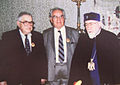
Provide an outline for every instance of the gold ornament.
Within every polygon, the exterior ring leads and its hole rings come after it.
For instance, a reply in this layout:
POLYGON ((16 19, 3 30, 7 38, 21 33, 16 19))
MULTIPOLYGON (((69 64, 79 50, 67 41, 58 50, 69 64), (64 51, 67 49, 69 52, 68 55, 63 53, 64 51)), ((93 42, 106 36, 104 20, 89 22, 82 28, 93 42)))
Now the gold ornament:
POLYGON ((35 43, 32 42, 31 45, 33 47, 35 47, 35 43))
POLYGON ((94 64, 93 60, 92 58, 90 62, 88 62, 88 67, 89 71, 94 71, 95 69, 95 62, 94 64))
POLYGON ((67 37, 66 42, 69 43, 70 41, 69 37, 68 39, 67 37))
POLYGON ((78 81, 73 84, 76 85, 81 85, 82 83, 81 79, 80 81, 79 79, 78 81))

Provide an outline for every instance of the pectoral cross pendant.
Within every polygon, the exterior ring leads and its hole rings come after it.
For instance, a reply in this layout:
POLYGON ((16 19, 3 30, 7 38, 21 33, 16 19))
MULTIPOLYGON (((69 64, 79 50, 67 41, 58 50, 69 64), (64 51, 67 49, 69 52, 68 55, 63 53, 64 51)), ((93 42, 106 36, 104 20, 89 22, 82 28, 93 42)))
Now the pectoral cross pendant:
POLYGON ((95 62, 94 64, 93 60, 92 58, 90 62, 88 62, 88 67, 89 71, 94 71, 95 69, 95 62))

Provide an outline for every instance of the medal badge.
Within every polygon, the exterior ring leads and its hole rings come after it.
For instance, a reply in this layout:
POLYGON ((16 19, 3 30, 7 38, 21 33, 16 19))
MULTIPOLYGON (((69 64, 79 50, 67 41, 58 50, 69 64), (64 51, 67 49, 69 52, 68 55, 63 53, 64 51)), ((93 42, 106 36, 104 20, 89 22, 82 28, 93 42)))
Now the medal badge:
POLYGON ((69 43, 70 41, 69 37, 68 39, 67 37, 66 42, 69 43))
POLYGON ((35 47, 35 43, 32 42, 31 45, 33 47, 35 47))
POLYGON ((90 62, 88 62, 88 67, 89 71, 94 71, 95 69, 95 62, 94 64, 93 60, 92 58, 90 62))

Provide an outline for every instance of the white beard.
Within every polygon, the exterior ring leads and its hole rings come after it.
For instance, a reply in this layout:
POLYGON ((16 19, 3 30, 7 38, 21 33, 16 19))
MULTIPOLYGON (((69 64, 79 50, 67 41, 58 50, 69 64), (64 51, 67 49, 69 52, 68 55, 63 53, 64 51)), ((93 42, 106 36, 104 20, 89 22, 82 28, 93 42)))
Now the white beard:
POLYGON ((88 33, 89 38, 92 39, 96 37, 97 36, 93 33, 88 33))

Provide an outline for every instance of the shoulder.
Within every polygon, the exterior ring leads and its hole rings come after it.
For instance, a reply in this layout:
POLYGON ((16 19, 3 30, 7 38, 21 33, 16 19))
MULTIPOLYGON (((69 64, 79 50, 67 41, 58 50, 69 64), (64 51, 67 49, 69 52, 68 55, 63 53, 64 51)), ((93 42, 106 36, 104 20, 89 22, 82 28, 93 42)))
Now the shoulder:
POLYGON ((51 31, 52 31, 53 27, 49 28, 43 31, 43 34, 48 33, 51 31))
POLYGON ((3 34, 7 35, 15 33, 19 30, 18 29, 14 29, 14 30, 7 31, 3 33, 3 34))
POLYGON ((32 33, 31 31, 32 35, 37 35, 42 36, 42 33, 41 33, 37 31, 32 31, 32 33))
POLYGON ((10 38, 11 37, 12 38, 16 36, 18 32, 18 29, 14 29, 14 30, 7 31, 2 34, 2 39, 6 38, 10 38))
MULTIPOLYGON (((107 45, 108 47, 108 45, 112 47, 115 46, 115 48, 116 48, 118 44, 118 40, 116 35, 111 32, 105 30, 101 30, 101 32, 97 37, 99 38, 96 38, 99 43, 105 45, 107 45), (108 44, 105 44, 106 43, 108 44)), ((109 48, 110 48, 110 47, 109 46, 109 48)))
POLYGON ((66 29, 71 31, 78 32, 77 29, 73 28, 74 27, 65 26, 66 29))
POLYGON ((65 26, 66 30, 66 33, 71 35, 72 36, 76 36, 74 37, 79 38, 79 31, 76 29, 71 27, 65 26))
POLYGON ((43 39, 43 34, 37 31, 32 31, 31 34, 32 32, 32 37, 35 39, 40 39, 38 40, 43 39))
POLYGON ((102 28, 100 35, 101 36, 105 38, 105 37, 108 38, 112 38, 110 39, 114 38, 112 39, 116 38, 117 40, 117 37, 114 33, 107 31, 103 29, 102 28))
POLYGON ((66 32, 70 32, 70 33, 78 35, 79 33, 80 32, 76 29, 72 27, 65 26, 66 30, 66 32))
POLYGON ((43 37, 46 38, 47 36, 51 36, 54 32, 54 28, 52 27, 50 28, 49 28, 43 31, 43 37))

